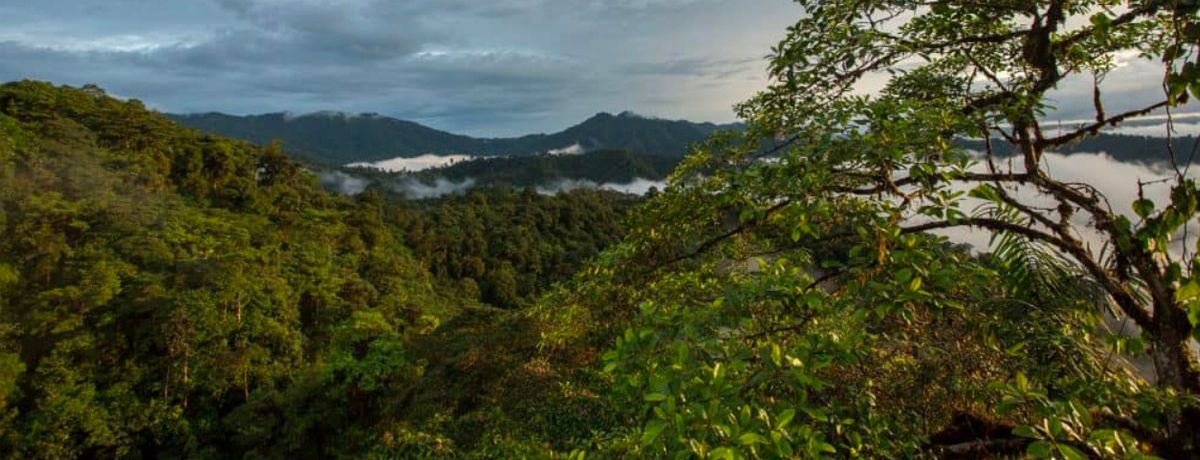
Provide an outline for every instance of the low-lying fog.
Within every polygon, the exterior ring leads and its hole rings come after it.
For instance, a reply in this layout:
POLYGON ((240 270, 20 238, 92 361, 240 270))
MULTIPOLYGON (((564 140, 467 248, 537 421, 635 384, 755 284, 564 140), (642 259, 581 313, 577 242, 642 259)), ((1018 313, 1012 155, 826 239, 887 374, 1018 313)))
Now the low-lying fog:
MULTIPOLYGON (((1064 182, 1089 184, 1105 195, 1113 211, 1123 214, 1136 224, 1139 220, 1132 208, 1132 203, 1138 199, 1139 190, 1159 208, 1168 203, 1171 184, 1167 179, 1174 177, 1174 172, 1165 165, 1149 165, 1121 162, 1104 153, 1079 153, 1068 155, 1049 153, 1044 155, 1043 164, 1051 177, 1064 182)), ((981 250, 989 247, 990 234, 981 230, 954 229, 934 232, 949 236, 953 241, 969 244, 981 250)), ((1013 197, 1034 207, 1055 206, 1055 202, 1030 187, 1017 187, 1007 189, 1013 197)), ((1093 251, 1099 252, 1104 242, 1090 227, 1088 216, 1082 212, 1077 212, 1072 219, 1076 227, 1084 230, 1080 236, 1083 240, 1091 245, 1093 251)), ((1200 234, 1200 227, 1193 222, 1188 224, 1188 246, 1194 250, 1196 246, 1196 236, 1200 234)), ((962 209, 969 214, 984 201, 967 198, 962 209)), ((1200 166, 1194 166, 1186 171, 1188 177, 1196 178, 1200 174, 1200 166)), ((972 169, 978 172, 987 172, 984 164, 978 164, 972 169)), ((1008 165, 999 165, 1000 172, 1009 172, 1008 165)), ((1183 241, 1181 237, 1176 243, 1176 250, 1181 250, 1183 241)), ((1014 172, 1022 172, 1023 168, 1017 165, 1014 172)), ((965 191, 972 187, 959 187, 965 191)))
MULTIPOLYGON (((637 178, 627 183, 598 183, 589 180, 573 179, 561 179, 536 186, 536 190, 542 194, 551 195, 578 189, 604 189, 628 194, 645 195, 653 188, 662 189, 666 186, 665 181, 637 178)), ((413 199, 433 198, 451 194, 463 193, 476 185, 477 181, 472 177, 458 182, 438 177, 432 184, 423 182, 413 177, 400 177, 389 181, 386 185, 393 190, 413 199)), ((393 173, 416 172, 472 160, 480 157, 465 155, 449 155, 443 156, 427 154, 418 157, 398 158, 377 162, 348 164, 347 167, 376 169, 393 173)), ((371 180, 343 171, 326 171, 318 174, 318 180, 322 185, 343 195, 357 195, 366 190, 371 184, 371 180)), ((575 155, 583 151, 579 143, 547 153, 551 155, 575 155)))
POLYGON ((646 195, 653 188, 660 190, 666 187, 666 182, 661 180, 652 180, 641 178, 636 178, 630 183, 598 183, 589 180, 567 179, 561 179, 549 184, 536 187, 539 193, 550 195, 578 189, 602 189, 637 195, 646 195))
MULTIPOLYGON (((381 170, 387 172, 416 172, 455 164, 461 162, 482 158, 479 156, 460 154, 443 155, 425 154, 414 157, 400 157, 374 162, 358 162, 344 165, 351 168, 369 168, 381 170)), ((574 144, 557 149, 548 150, 545 154, 554 156, 565 155, 578 155, 586 153, 586 149, 579 143, 574 144)))
MULTIPOLYGON (((1045 165, 1052 176, 1063 181, 1091 184, 1107 196, 1113 210, 1124 214, 1136 221, 1131 205, 1138 197, 1140 183, 1144 195, 1160 206, 1169 200, 1169 184, 1161 181, 1174 175, 1165 165, 1147 165, 1121 162, 1104 153, 1079 153, 1068 155, 1050 153, 1044 156, 1045 165)), ((579 189, 601 189, 645 196, 652 188, 664 189, 665 181, 638 178, 628 183, 598 183, 589 180, 573 179, 560 179, 536 186, 538 193, 553 194, 579 189)), ((439 178, 429 185, 412 177, 400 177, 387 186, 414 199, 432 198, 450 194, 463 193, 478 184, 471 178, 458 182, 439 178)), ((370 167, 395 172, 413 172, 475 159, 470 155, 423 155, 411 158, 399 158, 372 163, 361 163, 348 166, 370 167)), ((370 180, 342 171, 323 172, 318 176, 322 184, 345 195, 355 195, 363 192, 370 184, 370 180)), ((983 249, 989 247, 989 234, 982 231, 954 229, 939 232, 957 241, 983 249)), ((1009 191, 1024 201, 1037 205, 1050 203, 1048 199, 1028 187, 1009 191)), ((1155 126, 1129 126, 1126 133, 1152 134, 1166 130, 1162 123, 1155 126)), ((1099 250, 1100 240, 1095 234, 1083 234, 1084 238, 1094 244, 1093 250, 1099 250)), ((1195 125, 1184 122, 1176 122, 1178 131, 1191 131, 1195 125)), ((1079 213, 1075 216, 1080 228, 1087 228, 1086 217, 1079 213)), ((981 201, 969 199, 963 210, 969 212, 981 201)), ((1200 228, 1193 224, 1188 238, 1195 241, 1194 235, 1200 235, 1200 228)), ((1188 176, 1194 177, 1200 174, 1200 165, 1189 169, 1188 176)), ((985 170, 984 164, 974 167, 981 172, 985 170)), ((1189 241, 1190 246, 1195 247, 1194 241, 1189 241)))
POLYGON ((415 157, 401 157, 375 162, 366 162, 352 163, 345 166, 355 168, 371 168, 389 172, 415 172, 438 167, 447 166, 464 161, 469 161, 478 157, 467 155, 442 155, 426 154, 415 157))

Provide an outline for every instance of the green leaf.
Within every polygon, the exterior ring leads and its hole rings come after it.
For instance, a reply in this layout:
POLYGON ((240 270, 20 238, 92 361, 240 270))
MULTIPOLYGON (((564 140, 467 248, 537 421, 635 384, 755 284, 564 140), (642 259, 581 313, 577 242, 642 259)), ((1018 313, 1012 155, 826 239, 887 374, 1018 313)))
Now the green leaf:
POLYGON ((792 409, 786 409, 778 415, 776 424, 775 428, 781 430, 785 429, 795 417, 796 411, 792 409))
POLYGON ((1043 441, 1035 441, 1028 446, 1026 450, 1027 455, 1033 458, 1049 458, 1053 451, 1053 447, 1050 443, 1043 441))
POLYGON ((1018 426, 1013 430, 1013 434, 1023 437, 1035 439, 1040 439, 1042 436, 1033 428, 1029 426, 1018 426))
POLYGON ((1088 458, 1085 454, 1074 447, 1066 444, 1058 444, 1057 448, 1060 454, 1067 460, 1087 460, 1088 458))
POLYGON ((1154 210, 1155 205, 1154 205, 1153 201, 1146 199, 1138 199, 1133 204, 1133 209, 1138 216, 1144 219, 1151 215, 1154 210))
POLYGON ((1200 283, 1198 283, 1196 279, 1190 279, 1181 285, 1175 293, 1175 300, 1181 303, 1185 303, 1199 296, 1200 296, 1200 283))
POLYGON ((1196 332, 1200 335, 1200 303, 1195 303, 1190 305, 1188 313, 1189 320, 1192 325, 1197 327, 1196 332))
POLYGON ((649 393, 644 396, 644 400, 648 402, 656 402, 665 401, 668 397, 667 395, 656 392, 652 392, 654 393, 649 393))
POLYGON ((766 444, 769 442, 768 439, 763 436, 756 433, 746 433, 739 436, 738 440, 741 445, 745 445, 766 444))
POLYGON ((639 442, 644 446, 653 443, 667 427, 666 423, 660 420, 652 420, 646 424, 639 442))
POLYGON ((819 452, 825 453, 832 454, 837 452, 837 449, 832 445, 828 443, 824 442, 819 442, 819 452))
POLYGON ((733 450, 727 447, 721 447, 712 450, 709 454, 709 459, 720 459, 733 460, 736 458, 733 450))
POLYGON ((783 458, 790 458, 793 456, 794 450, 789 442, 785 439, 780 439, 775 442, 775 450, 778 455, 783 458))
POLYGON ((969 196, 971 197, 988 201, 999 201, 1000 199, 996 189, 989 184, 983 184, 970 191, 969 196))

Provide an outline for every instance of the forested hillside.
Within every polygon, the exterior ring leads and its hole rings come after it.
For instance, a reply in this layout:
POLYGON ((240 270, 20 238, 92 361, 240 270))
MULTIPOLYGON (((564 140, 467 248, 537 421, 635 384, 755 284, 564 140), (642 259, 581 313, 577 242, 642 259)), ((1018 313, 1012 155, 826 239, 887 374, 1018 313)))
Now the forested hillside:
MULTIPOLYGON (((502 374, 490 368, 529 358, 511 354, 531 347, 519 317, 492 310, 479 297, 508 308, 563 278, 622 233, 621 198, 588 190, 554 197, 500 190, 478 191, 466 197, 423 203, 391 202, 371 192, 352 199, 324 193, 314 178, 277 150, 197 133, 144 109, 137 101, 121 102, 94 88, 76 89, 31 82, 0 85, 0 285, 0 455, 15 458, 225 458, 243 454, 267 458, 390 455, 416 448, 451 451, 454 441, 418 431, 411 423, 442 423, 471 409, 502 374), (459 358, 494 353, 482 363, 459 358)), ((479 420, 461 423, 459 439, 479 439, 479 420)))
POLYGON ((530 188, 482 187, 465 194, 412 202, 402 206, 396 218, 397 225, 413 252, 436 277, 458 281, 463 292, 498 307, 513 307, 530 300, 554 283, 568 280, 584 263, 623 236, 625 213, 638 199, 616 193, 583 189, 550 196, 539 194, 530 188))

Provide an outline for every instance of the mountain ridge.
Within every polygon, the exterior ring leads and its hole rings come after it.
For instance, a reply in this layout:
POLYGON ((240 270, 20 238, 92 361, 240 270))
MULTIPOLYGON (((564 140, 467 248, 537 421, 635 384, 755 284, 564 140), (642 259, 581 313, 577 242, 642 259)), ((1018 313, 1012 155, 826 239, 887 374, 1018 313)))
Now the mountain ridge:
POLYGON ((721 124, 664 119, 644 116, 627 111, 616 114, 601 112, 559 132, 530 134, 514 137, 480 138, 443 131, 411 121, 377 114, 322 111, 298 115, 288 112, 280 112, 243 116, 212 112, 189 114, 165 114, 176 122, 203 131, 265 144, 275 140, 283 141, 287 150, 308 160, 339 165, 357 162, 369 162, 428 154, 468 154, 480 156, 523 156, 576 147, 584 151, 612 149, 634 151, 651 155, 682 157, 691 145, 702 141, 716 131, 740 129, 740 124, 721 124))

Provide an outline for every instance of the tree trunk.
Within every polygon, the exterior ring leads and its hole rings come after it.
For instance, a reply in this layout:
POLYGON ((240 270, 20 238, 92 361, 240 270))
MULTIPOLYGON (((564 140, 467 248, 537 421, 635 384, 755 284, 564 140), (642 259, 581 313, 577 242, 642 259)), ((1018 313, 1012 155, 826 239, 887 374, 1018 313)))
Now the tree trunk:
MULTIPOLYGON (((1155 330, 1149 334, 1152 344, 1151 352, 1156 370, 1157 385, 1161 388, 1173 390, 1180 396, 1200 396, 1200 375, 1196 368, 1196 358, 1190 348, 1192 329, 1191 323, 1182 309, 1173 302, 1167 301, 1170 305, 1156 304, 1154 322, 1155 330)), ((1200 458, 1200 409, 1189 404, 1184 406, 1180 414, 1171 414, 1167 421, 1167 438, 1165 446, 1161 446, 1169 457, 1188 458, 1200 458)))

